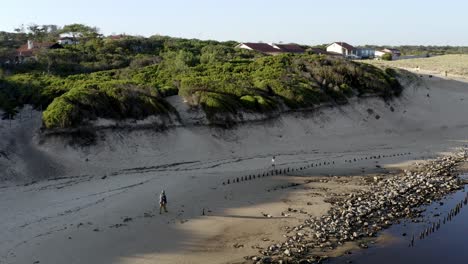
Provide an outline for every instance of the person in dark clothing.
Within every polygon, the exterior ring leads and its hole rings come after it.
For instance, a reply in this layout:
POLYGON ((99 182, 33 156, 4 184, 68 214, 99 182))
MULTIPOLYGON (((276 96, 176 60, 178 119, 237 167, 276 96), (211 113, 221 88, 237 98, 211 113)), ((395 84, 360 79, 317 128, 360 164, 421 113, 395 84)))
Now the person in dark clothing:
POLYGON ((166 207, 167 203, 167 197, 164 190, 163 190, 160 195, 160 201, 159 199, 160 207, 160 213, 159 211, 160 215, 162 212, 162 210, 163 208, 165 212, 168 212, 166 207))

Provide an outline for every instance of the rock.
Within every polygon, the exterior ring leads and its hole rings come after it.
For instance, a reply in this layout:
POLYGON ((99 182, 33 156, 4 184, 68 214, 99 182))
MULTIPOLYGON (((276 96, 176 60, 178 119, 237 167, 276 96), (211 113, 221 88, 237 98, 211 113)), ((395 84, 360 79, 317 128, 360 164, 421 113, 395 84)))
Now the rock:
MULTIPOLYGON (((422 210, 418 209, 421 205, 441 199, 445 194, 459 189, 462 183, 457 178, 453 171, 453 167, 459 162, 466 159, 466 153, 462 156, 441 158, 416 166, 412 171, 407 170, 398 175, 388 175, 388 177, 375 177, 366 182, 371 186, 370 190, 357 191, 348 195, 330 198, 331 207, 328 214, 317 218, 312 217, 305 220, 303 224, 292 228, 286 227, 288 233, 294 231, 293 235, 284 236, 287 242, 270 246, 263 254, 274 257, 270 260, 276 263, 283 261, 296 263, 309 249, 315 248, 332 249, 346 241, 355 240, 363 236, 371 237, 376 235, 379 231, 393 223, 399 223, 400 219, 406 217, 418 222, 416 218, 421 216, 422 210), (289 257, 294 252, 292 259, 284 257, 289 257)), ((460 211, 458 206, 450 214, 450 219, 460 211)), ((391 155, 385 155, 382 157, 392 157, 408 155, 400 153, 391 155)), ((370 156, 370 159, 377 159, 383 155, 370 156)), ((361 243, 360 248, 367 248, 367 244, 361 243)), ((298 212, 294 209, 288 208, 288 212, 298 212)), ((468 195, 464 203, 468 203, 468 195)))
POLYGON ((235 248, 243 248, 244 246, 244 245, 237 243, 232 246, 235 248))

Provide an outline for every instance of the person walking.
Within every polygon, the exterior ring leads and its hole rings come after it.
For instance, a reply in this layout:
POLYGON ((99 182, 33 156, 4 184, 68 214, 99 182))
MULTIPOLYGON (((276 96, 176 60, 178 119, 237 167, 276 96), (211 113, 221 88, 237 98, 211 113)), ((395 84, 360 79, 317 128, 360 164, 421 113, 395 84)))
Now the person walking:
POLYGON ((159 211, 160 215, 162 212, 162 210, 163 208, 165 212, 168 212, 166 207, 167 203, 167 197, 164 190, 163 190, 160 195, 160 201, 159 199, 160 207, 160 213, 159 211))
POLYGON ((274 155, 271 161, 272 165, 272 169, 275 169, 275 157, 274 155))

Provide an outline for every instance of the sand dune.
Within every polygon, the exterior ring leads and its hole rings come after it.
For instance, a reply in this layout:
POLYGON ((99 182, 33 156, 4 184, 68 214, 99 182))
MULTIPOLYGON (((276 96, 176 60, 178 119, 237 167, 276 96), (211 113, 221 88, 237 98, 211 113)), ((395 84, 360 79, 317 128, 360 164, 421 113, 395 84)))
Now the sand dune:
POLYGON ((96 145, 84 147, 70 146, 67 139, 56 137, 43 141, 39 136, 31 140, 39 125, 38 116, 9 127, 8 121, 1 121, 2 138, 0 145, 7 157, 0 155, 0 168, 7 181, 13 173, 30 182, 29 176, 59 178, 26 185, 7 182, 0 185, 0 263, 236 263, 244 261, 243 256, 257 254, 257 248, 281 241, 286 226, 296 225, 309 214, 322 215, 329 207, 323 198, 331 193, 338 193, 359 187, 354 179, 334 178, 326 183, 314 181, 299 187, 286 187, 295 182, 301 183, 306 179, 330 179, 327 175, 353 175, 365 173, 380 173, 410 165, 410 161, 433 157, 452 150, 468 143, 468 84, 460 81, 424 76, 419 83, 407 87, 401 98, 386 102, 376 98, 356 99, 347 106, 320 109, 312 113, 289 113, 263 123, 247 123, 228 130, 203 126, 181 126, 162 132, 144 130, 132 131, 101 131, 96 145), (332 164, 283 175, 227 185, 221 183, 246 175, 262 173, 270 167, 270 159, 274 154, 277 158, 277 168, 298 168, 307 163, 336 162, 332 164), (167 190, 170 213, 161 215, 156 209, 158 193, 163 189, 167 190), (349 163, 344 160, 374 155, 412 153, 383 159, 349 163), (297 211, 284 216, 289 207, 297 211), (24 139, 14 141, 22 133, 24 139))

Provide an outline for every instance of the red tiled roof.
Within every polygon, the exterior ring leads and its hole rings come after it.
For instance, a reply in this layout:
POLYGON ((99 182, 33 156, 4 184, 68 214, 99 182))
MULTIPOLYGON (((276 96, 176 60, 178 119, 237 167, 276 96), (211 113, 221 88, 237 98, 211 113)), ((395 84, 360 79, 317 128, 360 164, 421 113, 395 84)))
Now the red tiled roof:
POLYGON ((324 50, 319 48, 308 48, 307 50, 312 52, 315 53, 319 54, 322 53, 326 53, 328 52, 324 50))
POLYGON ((273 44, 282 50, 283 52, 296 53, 304 53, 305 51, 300 45, 292 43, 288 44, 273 44))
POLYGON ((17 49, 17 53, 19 56, 23 56, 26 57, 31 56, 36 52, 41 49, 46 48, 50 48, 56 44, 57 43, 51 42, 40 42, 36 43, 37 42, 33 43, 33 47, 32 49, 28 49, 28 44, 25 44, 21 46, 17 49))
POLYGON ((119 40, 126 37, 124 36, 126 35, 119 34, 121 35, 111 35, 106 38, 114 40, 119 40))
POLYGON ((392 53, 401 53, 400 50, 392 48, 386 48, 382 51, 386 52, 384 51, 388 51, 392 53))
POLYGON ((248 47, 253 50, 264 53, 280 53, 283 52, 279 49, 275 48, 272 46, 268 44, 264 43, 240 43, 248 47))
POLYGON ((335 44, 335 43, 343 47, 348 50, 353 50, 357 49, 353 46, 345 42, 335 42, 331 44, 335 44))

